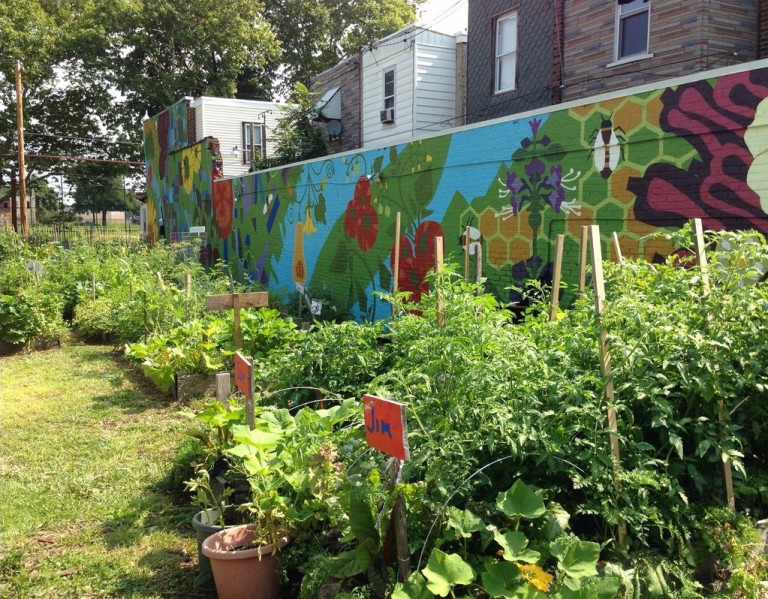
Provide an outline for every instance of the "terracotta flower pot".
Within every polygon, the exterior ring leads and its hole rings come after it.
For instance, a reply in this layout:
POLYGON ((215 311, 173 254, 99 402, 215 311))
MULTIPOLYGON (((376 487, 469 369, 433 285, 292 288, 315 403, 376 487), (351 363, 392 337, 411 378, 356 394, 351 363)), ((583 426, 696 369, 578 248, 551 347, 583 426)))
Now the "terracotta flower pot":
POLYGON ((225 529, 211 535, 203 542, 202 549, 204 555, 209 558, 219 599, 280 599, 280 581, 279 558, 274 554, 288 544, 289 539, 286 535, 278 543, 258 546, 253 544, 258 537, 258 527, 252 524, 225 529))

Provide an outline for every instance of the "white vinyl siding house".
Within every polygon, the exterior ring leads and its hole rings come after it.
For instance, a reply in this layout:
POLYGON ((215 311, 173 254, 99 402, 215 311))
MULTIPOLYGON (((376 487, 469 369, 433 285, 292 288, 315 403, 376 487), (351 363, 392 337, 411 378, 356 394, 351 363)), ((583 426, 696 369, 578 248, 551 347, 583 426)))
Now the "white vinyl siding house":
POLYGON ((395 143, 434 131, 441 131, 456 124, 456 37, 410 26, 377 42, 370 51, 363 53, 362 84, 362 147, 375 145, 395 143), (394 89, 393 94, 387 78, 394 76, 394 89))
POLYGON ((225 177, 239 176, 249 171, 251 159, 250 150, 257 150, 261 144, 264 158, 274 154, 274 129, 281 116, 280 107, 285 105, 272 102, 232 99, 202 96, 191 101, 190 105, 195 111, 195 136, 198 141, 209 136, 218 138, 223 164, 223 173, 225 177), (254 138, 254 131, 259 132, 259 124, 263 138, 259 140, 254 138))

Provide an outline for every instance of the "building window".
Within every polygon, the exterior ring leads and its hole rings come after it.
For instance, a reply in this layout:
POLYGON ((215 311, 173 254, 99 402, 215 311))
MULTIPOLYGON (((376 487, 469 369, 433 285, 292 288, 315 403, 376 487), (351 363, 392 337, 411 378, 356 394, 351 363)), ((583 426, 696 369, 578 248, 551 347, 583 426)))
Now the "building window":
POLYGON ((650 13, 650 0, 617 0, 616 54, 616 60, 648 54, 650 13))
POLYGON ((393 109, 395 105, 395 69, 391 69, 384 72, 383 82, 384 80, 383 93, 383 109, 393 109))
POLYGON ((494 92, 498 93, 516 89, 517 32, 518 26, 518 16, 516 12, 498 18, 496 22, 495 43, 495 65, 494 92))
POLYGON ((250 165, 253 161, 264 157, 264 125, 257 123, 243 123, 243 164, 250 165))

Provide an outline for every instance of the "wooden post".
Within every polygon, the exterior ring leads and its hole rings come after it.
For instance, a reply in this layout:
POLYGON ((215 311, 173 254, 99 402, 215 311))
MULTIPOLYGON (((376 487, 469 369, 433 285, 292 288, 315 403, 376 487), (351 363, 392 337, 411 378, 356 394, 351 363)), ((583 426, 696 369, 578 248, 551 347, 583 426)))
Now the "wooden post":
POLYGON ((92 299, 95 300, 97 296, 96 291, 96 276, 95 272, 92 272, 92 299))
POLYGON ((482 246, 479 242, 475 250, 475 281, 479 282, 482 277, 482 246))
POLYGON ((465 230, 464 237, 464 249, 465 253, 464 270, 464 278, 465 282, 469 282, 470 260, 470 245, 471 241, 470 232, 470 226, 468 225, 465 230))
POLYGON ((16 93, 17 115, 18 149, 19 173, 19 190, 20 196, 19 201, 21 237, 26 240, 28 234, 27 207, 25 160, 24 135, 22 90, 21 75, 22 67, 21 62, 16 60, 16 93))
MULTIPOLYGON (((615 398, 612 374, 611 358, 607 342, 607 332, 601 321, 605 308, 605 294, 599 226, 592 224, 589 228, 589 235, 591 251, 591 261, 596 314, 600 325, 599 349, 601 357, 601 366, 605 384, 605 394, 607 406, 607 417, 611 451, 615 469, 620 468, 620 449, 618 441, 617 417, 613 403, 615 398)), ((618 542, 621 547, 625 547, 626 537, 626 524, 620 521, 618 529, 618 542)))
POLYGON ((131 280, 129 283, 129 299, 132 300, 133 300, 134 294, 134 288, 133 283, 131 280))
MULTIPOLYGON (((708 296, 710 292, 710 283, 708 273, 708 262, 706 256, 702 222, 700 218, 693 218, 692 224, 694 239, 695 252, 701 275, 704 297, 708 296)), ((732 465, 729 458, 722 462, 722 467, 726 498, 727 504, 729 508, 735 510, 735 499, 733 487, 732 465)), ((725 412, 724 401, 718 398, 718 419, 721 424, 725 421, 725 412)))
MULTIPOLYGON (((397 558, 398 580, 404 583, 411 575, 410 555, 408 547, 405 505, 402 494, 398 493, 392 511, 392 517, 394 524, 397 558)), ((390 489, 394 489, 399 481, 402 463, 399 459, 393 458, 391 462, 390 481, 390 489)))
POLYGON ((222 373, 216 373, 216 398, 223 406, 227 407, 227 401, 231 393, 231 387, 230 372, 224 372, 222 373))
POLYGON ((233 309, 234 313, 234 340, 236 348, 240 349, 242 345, 240 318, 240 308, 265 307, 268 305, 268 296, 267 292, 249 292, 247 293, 238 293, 218 295, 206 296, 206 306, 207 310, 220 310, 233 309))
MULTIPOLYGON (((435 272, 439 275, 443 268, 443 237, 435 237, 435 272)), ((437 296, 437 326, 442 328, 445 324, 445 313, 444 302, 438 289, 436 290, 437 296)))
POLYGON ((564 239, 564 234, 558 234, 556 238, 555 255, 552 289, 549 320, 551 321, 555 321, 557 317, 557 312, 559 301, 559 296, 561 281, 561 275, 564 239))
MULTIPOLYGON (((400 253, 401 250, 400 246, 401 226, 401 212, 396 212, 395 229, 394 257, 393 272, 393 277, 392 292, 393 298, 397 294, 399 285, 400 253)), ((392 309, 393 317, 395 313, 395 304, 393 300, 392 309)))
POLYGON ((584 292, 586 284, 586 266, 589 241, 589 226, 582 226, 580 245, 579 275, 578 290, 580 293, 584 292))
POLYGON ((234 342, 236 349, 242 348, 242 338, 240 318, 240 294, 237 293, 232 294, 234 318, 234 342))
POLYGON ((614 231, 612 235, 612 239, 615 252, 616 256, 616 260, 619 265, 623 262, 623 257, 619 242, 618 236, 617 232, 614 231))
POLYGON ((191 274, 188 270, 185 275, 186 289, 187 296, 189 297, 191 296, 192 284, 192 279, 191 274))

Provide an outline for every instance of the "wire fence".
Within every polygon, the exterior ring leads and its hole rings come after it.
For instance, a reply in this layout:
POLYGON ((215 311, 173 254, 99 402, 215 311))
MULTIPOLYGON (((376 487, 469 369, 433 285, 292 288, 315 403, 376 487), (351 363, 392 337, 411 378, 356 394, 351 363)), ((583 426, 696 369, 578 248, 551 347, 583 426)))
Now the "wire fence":
MULTIPOLYGON (((27 241, 31 246, 37 246, 54 243, 71 247, 77 244, 88 243, 98 243, 114 241, 136 242, 142 239, 141 228, 137 225, 123 224, 103 226, 65 223, 66 224, 38 225, 30 226, 27 241)), ((9 226, 0 228, 0 234, 14 234, 14 229, 9 226)))

